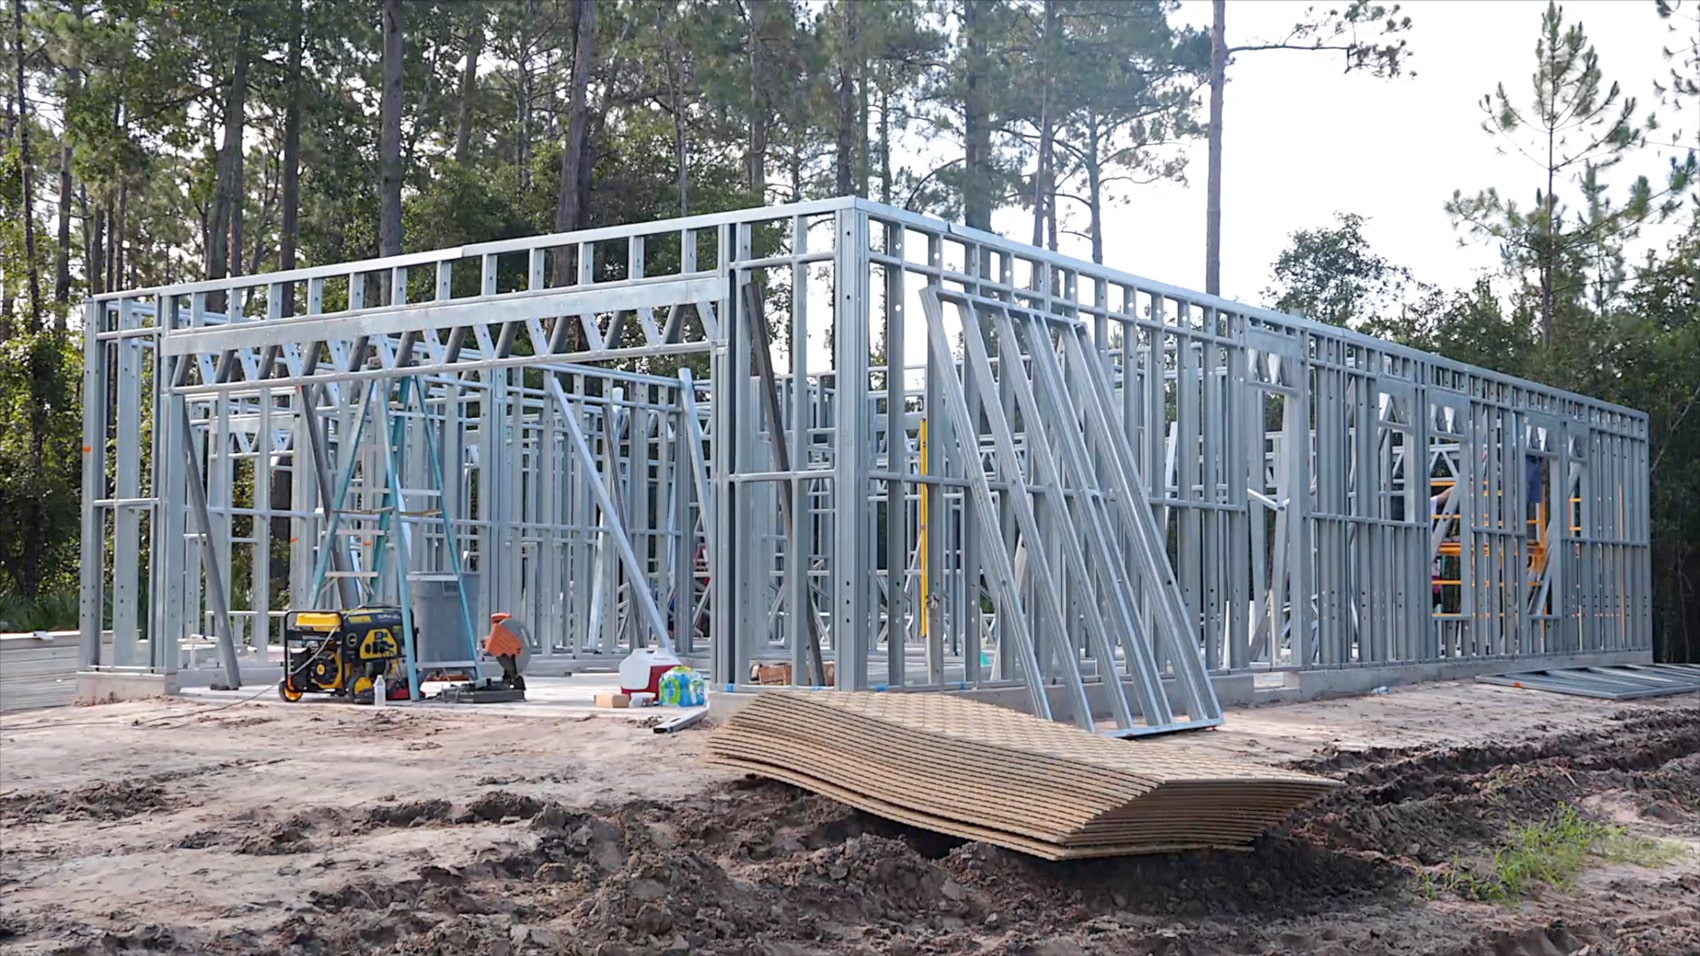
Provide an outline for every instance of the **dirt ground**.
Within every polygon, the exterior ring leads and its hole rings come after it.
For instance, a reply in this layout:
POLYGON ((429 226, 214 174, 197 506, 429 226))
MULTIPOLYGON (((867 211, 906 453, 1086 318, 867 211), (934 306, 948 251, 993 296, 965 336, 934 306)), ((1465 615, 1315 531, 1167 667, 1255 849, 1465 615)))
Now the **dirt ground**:
POLYGON ((702 766, 704 729, 661 737, 626 719, 517 717, 258 701, 220 709, 179 699, 38 712, 0 719, 0 953, 203 953, 616 954, 701 953, 1304 954, 1691 954, 1700 949, 1700 706, 1694 697, 1621 705, 1473 684, 1439 684, 1368 698, 1234 711, 1223 730, 1127 744, 1138 747, 1206 747, 1335 776, 1346 785, 1246 851, 1054 864, 887 823, 782 785, 739 778, 702 766), (1492 871, 1492 852, 1516 825, 1549 819, 1567 805, 1665 849, 1658 867, 1596 861, 1572 884, 1509 902, 1481 902, 1453 874, 1492 871))

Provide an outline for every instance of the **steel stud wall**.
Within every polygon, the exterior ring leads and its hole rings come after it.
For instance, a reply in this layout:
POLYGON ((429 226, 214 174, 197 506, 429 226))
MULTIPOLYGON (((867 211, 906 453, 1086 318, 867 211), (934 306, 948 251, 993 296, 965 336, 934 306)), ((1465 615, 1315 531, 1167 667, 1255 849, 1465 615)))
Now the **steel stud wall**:
POLYGON ((845 688, 1061 687, 1132 679, 1143 656, 1172 685, 1197 664, 1212 673, 1417 665, 1452 660, 1520 660, 1651 649, 1647 421, 1641 413, 1488 372, 1353 333, 1175 288, 865 201, 842 198, 101 296, 87 304, 82 622, 84 668, 186 674, 275 668, 279 618, 286 606, 399 599, 415 582, 462 575, 472 625, 503 609, 528 625, 539 670, 617 661, 631 646, 670 641, 724 684, 746 682, 753 661, 787 661, 802 680, 817 641, 845 688), (1121 437, 1033 447, 1067 413, 1086 430, 1099 397, 1121 437), (1074 329, 1102 369, 1087 376, 1065 356, 1074 329), (1149 519, 1159 554, 1140 548, 1127 506, 1149 519), (997 552, 1010 561, 1014 591, 999 591, 997 552), (1135 504, 1112 478, 1138 475, 1135 504), (1045 655, 1022 659, 1023 631, 1045 655), (985 343, 980 367, 965 324, 985 343))

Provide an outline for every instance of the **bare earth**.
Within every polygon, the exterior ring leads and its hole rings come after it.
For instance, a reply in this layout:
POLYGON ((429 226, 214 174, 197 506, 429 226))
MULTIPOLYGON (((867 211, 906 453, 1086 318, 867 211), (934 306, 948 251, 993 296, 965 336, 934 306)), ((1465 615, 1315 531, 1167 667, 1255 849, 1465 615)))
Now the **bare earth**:
POLYGON ((13 953, 664 953, 1353 954, 1691 954, 1700 949, 1700 706, 1693 697, 1621 705, 1473 684, 1439 684, 1376 697, 1236 711, 1225 730, 1127 745, 1207 748, 1335 776, 1347 784, 1249 851, 1055 865, 894 825, 778 784, 740 779, 702 766, 703 729, 659 737, 633 721, 255 702, 221 708, 178 699, 37 712, 0 719, 0 952, 13 953), (1565 804, 1681 849, 1659 868, 1597 862, 1575 884, 1511 904, 1476 902, 1447 887, 1453 868, 1480 868, 1511 825, 1547 818, 1565 804))

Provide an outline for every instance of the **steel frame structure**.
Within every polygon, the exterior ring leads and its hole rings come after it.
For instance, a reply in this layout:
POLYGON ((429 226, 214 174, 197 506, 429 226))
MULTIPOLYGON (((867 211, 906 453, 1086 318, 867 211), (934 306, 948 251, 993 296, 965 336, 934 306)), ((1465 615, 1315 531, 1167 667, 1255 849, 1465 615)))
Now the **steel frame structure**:
MULTIPOLYGON (((1206 674, 1548 658, 1651 648, 1645 415, 1311 321, 1187 291, 863 200, 847 198, 504 241, 375 260, 103 295, 87 303, 82 628, 86 671, 239 674, 276 663, 278 617, 287 604, 401 601, 417 581, 455 581, 468 625, 506 609, 529 625, 536 667, 606 665, 642 643, 671 643, 725 686, 744 683, 753 661, 789 660, 799 683, 819 682, 812 648, 823 647, 842 689, 1026 688, 1036 708, 1093 727, 1083 687, 1102 686, 1112 733, 1208 725, 1220 716, 1206 674)), ((442 653, 412 662, 423 674, 465 663, 442 653)))

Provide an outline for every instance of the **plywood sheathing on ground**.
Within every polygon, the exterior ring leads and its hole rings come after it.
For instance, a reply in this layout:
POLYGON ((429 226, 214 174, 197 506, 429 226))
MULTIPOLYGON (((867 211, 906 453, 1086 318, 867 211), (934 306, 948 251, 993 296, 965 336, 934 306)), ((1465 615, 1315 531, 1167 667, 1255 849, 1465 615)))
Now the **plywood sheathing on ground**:
POLYGON ((1339 785, 1336 781, 1187 749, 1111 739, 993 705, 943 695, 766 692, 725 722, 707 743, 711 763, 791 783, 885 818, 1050 859, 1128 855, 1185 849, 1243 847, 1298 808, 1339 785))

